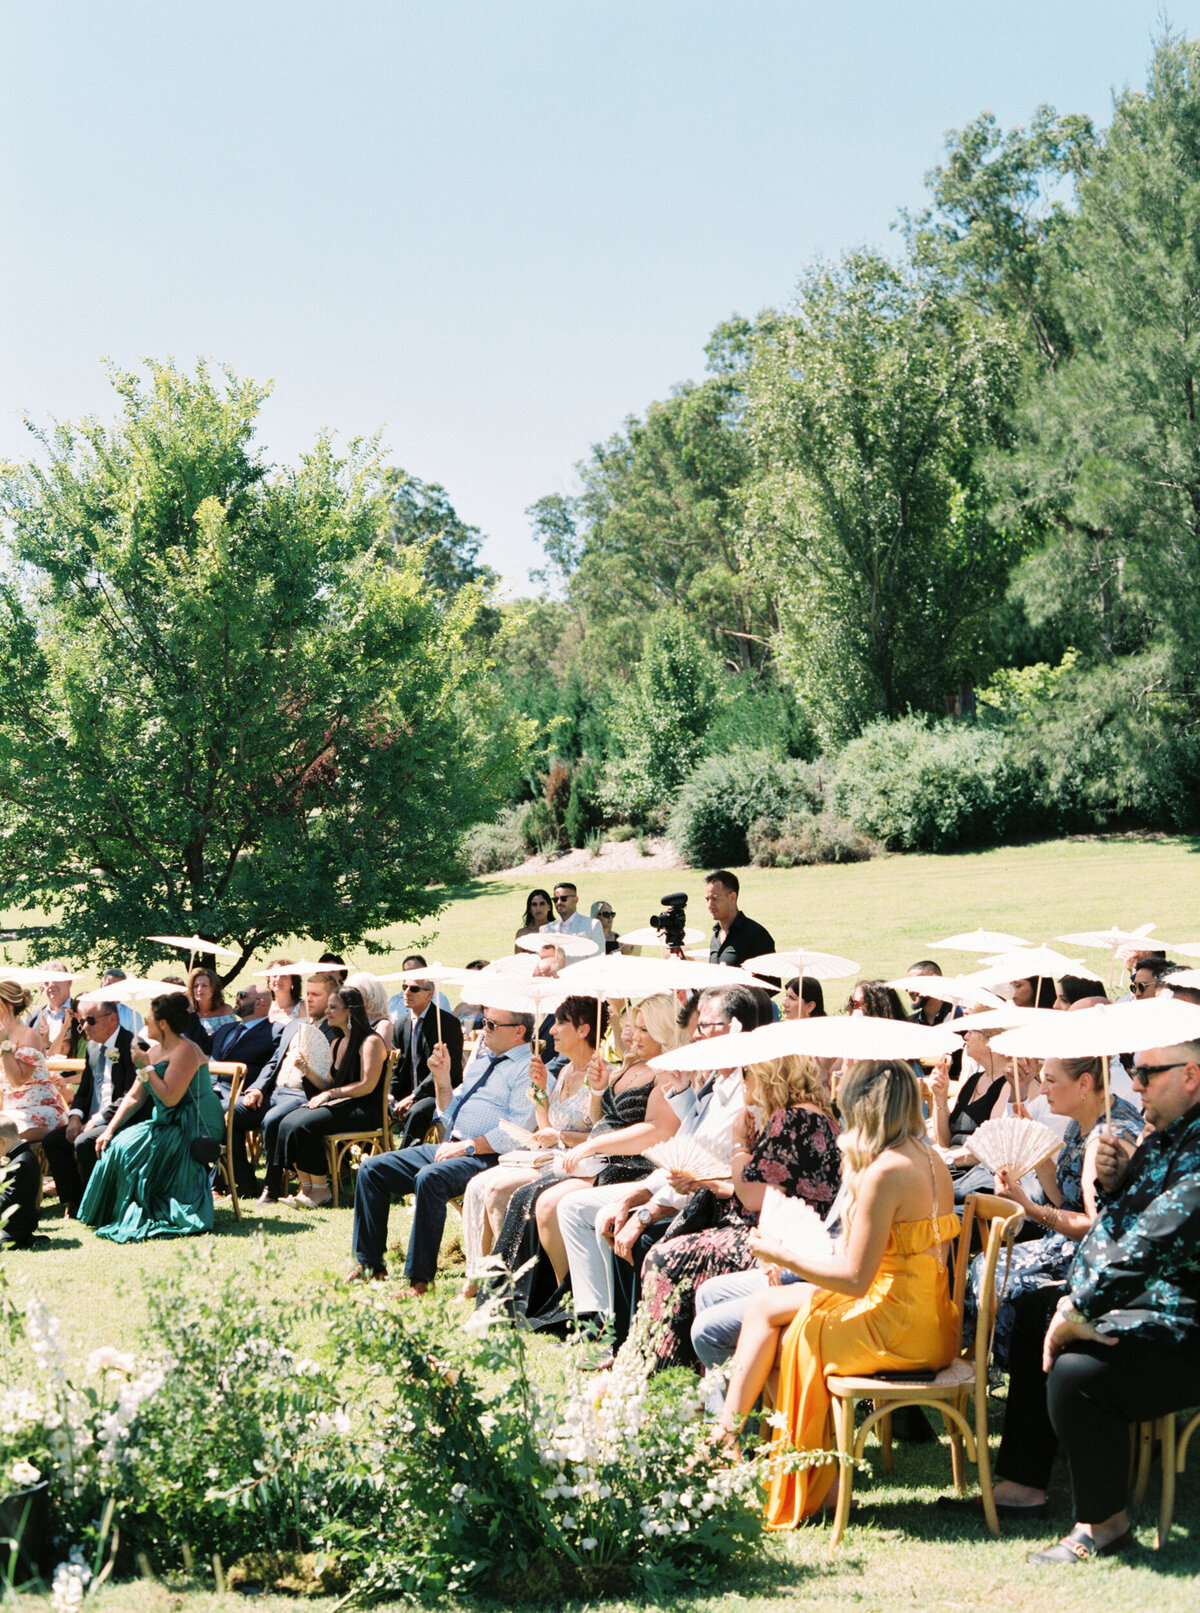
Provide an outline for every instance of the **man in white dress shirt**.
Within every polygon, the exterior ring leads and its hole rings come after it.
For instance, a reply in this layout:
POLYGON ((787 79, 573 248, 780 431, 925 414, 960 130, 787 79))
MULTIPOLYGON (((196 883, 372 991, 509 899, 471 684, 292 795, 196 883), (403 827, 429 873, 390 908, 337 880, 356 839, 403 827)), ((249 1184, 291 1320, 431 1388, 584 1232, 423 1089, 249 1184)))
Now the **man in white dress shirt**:
POLYGON ((575 885, 570 882, 559 882, 555 886, 552 894, 557 917, 541 927, 541 934, 564 934, 584 936, 592 940, 601 956, 605 954, 606 940, 603 929, 598 920, 578 912, 578 893, 575 885))

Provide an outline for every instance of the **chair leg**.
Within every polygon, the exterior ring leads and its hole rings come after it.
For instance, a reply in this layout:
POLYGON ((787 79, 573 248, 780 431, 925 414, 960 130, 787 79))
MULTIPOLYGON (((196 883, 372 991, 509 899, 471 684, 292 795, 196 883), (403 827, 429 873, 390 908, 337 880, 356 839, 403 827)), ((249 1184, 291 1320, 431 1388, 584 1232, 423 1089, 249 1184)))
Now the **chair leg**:
POLYGON ((840 1545, 848 1522, 852 1497, 855 1417, 855 1403, 853 1399, 833 1398, 833 1410, 836 1446, 840 1458, 838 1476, 838 1494, 831 1545, 834 1549, 840 1545))
POLYGON ((1153 1423, 1143 1422, 1134 1426, 1131 1430, 1133 1446, 1133 1478, 1131 1488, 1131 1498, 1134 1505, 1141 1505, 1145 1499, 1149 1480, 1153 1446, 1153 1423))
POLYGON ((894 1458, 892 1416, 889 1412, 881 1421, 879 1425, 879 1432, 882 1451, 882 1470, 884 1474, 890 1476, 894 1471, 894 1458))
POLYGON ((339 1207, 341 1176, 340 1148, 334 1147, 328 1150, 329 1175, 331 1194, 331 1206, 335 1208, 339 1207))
POLYGON ((237 1186, 236 1175, 232 1159, 227 1150, 225 1164, 228 1179, 227 1183, 231 1206, 236 1220, 239 1224, 242 1219, 237 1186))
POLYGON ((1155 1425, 1161 1435, 1162 1487, 1156 1543, 1156 1549, 1162 1550, 1168 1542, 1173 1518, 1177 1470, 1176 1459, 1176 1417, 1172 1411, 1155 1425))
POLYGON ((950 1445, 953 1482, 959 1494, 966 1490, 966 1469, 964 1455, 962 1433, 955 1421, 943 1412, 943 1423, 950 1445))
POLYGON ((997 1536, 1001 1533, 995 1501, 988 1438, 988 1410, 986 1388, 981 1395, 977 1395, 974 1410, 974 1417, 977 1471, 986 1523, 991 1534, 997 1536))

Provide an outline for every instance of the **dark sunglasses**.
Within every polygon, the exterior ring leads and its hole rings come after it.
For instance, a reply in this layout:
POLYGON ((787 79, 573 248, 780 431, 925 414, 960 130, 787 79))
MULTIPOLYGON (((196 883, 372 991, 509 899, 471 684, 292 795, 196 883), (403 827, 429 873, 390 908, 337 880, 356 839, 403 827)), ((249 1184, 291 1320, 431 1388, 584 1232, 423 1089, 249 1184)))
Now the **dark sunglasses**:
POLYGON ((1181 1060, 1173 1063, 1161 1064, 1149 1064, 1134 1065, 1130 1073, 1131 1081, 1146 1086, 1155 1075, 1174 1069, 1183 1067, 1181 1060))
POLYGON ((84 1023, 89 1026, 94 1026, 99 1022, 99 1018, 106 1018, 112 1016, 103 1016, 87 1015, 84 1018, 84 1023))
POLYGON ((482 1020, 486 1030, 494 1030, 498 1028, 516 1028, 516 1022, 499 1022, 486 1017, 482 1020))
POLYGON ((1134 995, 1141 996, 1151 989, 1151 984, 1146 982, 1139 982, 1135 980, 1131 982, 1131 990, 1134 995))
POLYGON ((404 984, 403 988, 403 993, 418 993, 428 991, 432 991, 433 987, 429 982, 412 982, 404 984))
POLYGON ((597 911, 597 917, 602 919, 605 918, 614 918, 615 914, 614 910, 608 909, 601 909, 597 911))

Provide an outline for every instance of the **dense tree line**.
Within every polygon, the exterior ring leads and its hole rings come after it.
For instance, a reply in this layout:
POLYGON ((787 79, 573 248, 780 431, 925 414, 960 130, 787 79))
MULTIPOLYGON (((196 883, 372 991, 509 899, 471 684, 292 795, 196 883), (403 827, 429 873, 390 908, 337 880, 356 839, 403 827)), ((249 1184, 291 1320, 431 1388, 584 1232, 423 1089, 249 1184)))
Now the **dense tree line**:
MULTIPOLYGON (((878 724, 959 716, 1000 730, 1008 763, 1056 805, 1017 826, 1130 821, 1191 826, 1200 801, 1200 427, 1200 44, 1167 31, 1156 45, 1145 88, 1119 94, 1107 130, 1042 106, 1026 127, 1003 131, 988 113, 947 137, 944 161, 927 176, 928 205, 899 219, 898 250, 849 252, 804 274, 792 306, 726 322, 711 336, 708 375, 635 416, 580 464, 577 496, 544 498, 529 512, 546 556, 543 597, 506 606, 497 645, 514 705, 541 727, 519 794, 541 798, 551 767, 582 768, 600 791, 591 819, 664 820, 678 786, 701 758, 741 747, 835 767, 844 748, 878 724)), ((538 836, 566 836, 565 822, 541 801, 530 823, 538 836)))

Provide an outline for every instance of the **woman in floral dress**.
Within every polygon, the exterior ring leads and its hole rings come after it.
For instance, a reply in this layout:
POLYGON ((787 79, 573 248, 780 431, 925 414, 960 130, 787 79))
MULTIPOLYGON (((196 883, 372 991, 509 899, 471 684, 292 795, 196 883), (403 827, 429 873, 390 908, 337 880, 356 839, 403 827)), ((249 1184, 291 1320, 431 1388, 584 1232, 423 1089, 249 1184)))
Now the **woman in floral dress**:
POLYGON ((824 1219, 835 1198, 840 1178, 841 1158, 836 1144, 837 1128, 816 1060, 793 1055, 746 1067, 746 1106, 734 1126, 731 1182, 714 1227, 665 1239, 649 1252, 642 1267, 642 1303, 652 1322, 650 1345, 658 1368, 695 1362, 690 1336, 697 1288, 710 1277, 751 1269, 756 1262, 749 1248, 749 1233, 757 1224, 767 1187, 774 1187, 787 1196, 803 1199, 824 1219))

